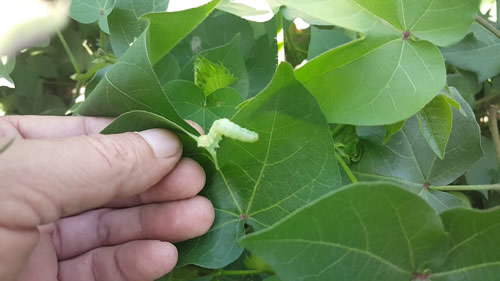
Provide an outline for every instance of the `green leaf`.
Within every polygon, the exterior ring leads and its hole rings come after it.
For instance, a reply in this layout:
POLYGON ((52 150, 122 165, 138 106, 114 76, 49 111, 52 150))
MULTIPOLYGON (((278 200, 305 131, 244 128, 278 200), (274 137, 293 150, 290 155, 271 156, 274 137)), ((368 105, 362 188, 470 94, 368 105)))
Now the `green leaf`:
POLYGON ((431 277, 432 281, 442 281, 471 280, 492 281, 497 280, 500 273, 500 243, 499 239, 500 235, 500 209, 497 208, 492 210, 486 211, 463 209, 456 209, 445 212, 441 215, 445 228, 450 234, 451 247, 448 252, 448 258, 443 265, 433 270, 431 277))
POLYGON ((115 5, 115 0, 72 0, 71 3, 70 12, 70 16, 77 21, 81 23, 88 24, 93 23, 97 21, 99 22, 99 26, 104 32, 109 33, 108 19, 107 18, 112 11, 115 5))
POLYGON ((172 103, 183 119, 191 120, 196 122, 207 132, 213 122, 218 119, 225 118, 231 118, 236 111, 236 106, 243 101, 239 95, 234 89, 228 88, 219 89, 207 97, 200 88, 191 82, 181 80, 177 80, 169 83, 164 86, 164 89, 172 103))
POLYGON ((407 118, 421 110, 440 90, 445 84, 445 68, 442 56, 435 45, 448 45, 461 39, 466 33, 473 20, 479 5, 478 0, 462 2, 457 0, 429 1, 423 3, 419 0, 390 1, 384 5, 372 0, 309 1, 291 0, 282 0, 283 4, 331 24, 364 33, 364 37, 323 54, 297 70, 297 76, 318 100, 329 122, 359 125, 379 125, 393 123, 407 118))
POLYGON ((330 194, 299 210, 289 217, 268 229, 248 236, 241 241, 242 245, 255 253, 271 264, 280 279, 289 281, 298 280, 337 280, 364 281, 377 280, 392 281, 411 280, 415 273, 422 273, 426 268, 440 263, 444 260, 449 241, 442 224, 435 211, 416 195, 392 184, 386 183, 364 183, 348 186, 330 194))
MULTIPOLYGON (((240 39, 241 37, 238 33, 232 40, 231 42, 225 45, 201 52, 199 54, 212 62, 223 65, 237 80, 230 85, 239 93, 242 98, 247 98, 248 95, 249 83, 248 75, 245 63, 242 56, 240 46, 240 39)), ((185 65, 183 70, 181 71, 180 78, 185 80, 194 81, 194 67, 195 59, 192 59, 189 63, 185 65)))
POLYGON ((270 82, 278 64, 277 57, 277 45, 276 40, 271 39, 271 41, 266 34, 258 38, 253 46, 246 64, 249 78, 249 92, 248 97, 253 97, 264 88, 270 82))
POLYGON ((385 180, 398 182, 424 198, 439 212, 452 207, 464 206, 462 202, 449 194, 437 191, 432 191, 425 187, 429 185, 441 186, 450 184, 471 167, 482 155, 480 143, 480 131, 473 112, 470 107, 457 92, 453 92, 453 96, 460 104, 467 115, 466 117, 453 107, 453 124, 444 159, 439 159, 427 142, 419 130, 419 123, 416 117, 409 118, 404 127, 389 140, 386 144, 382 144, 383 136, 370 132, 368 137, 363 135, 363 156, 360 162, 350 167, 358 179, 363 181, 385 180))
POLYGON ((202 23, 179 43, 171 52, 176 58, 181 66, 182 67, 198 54, 203 51, 215 48, 227 44, 229 40, 233 38, 239 33, 241 37, 240 46, 240 51, 243 57, 247 58, 254 42, 254 36, 253 31, 250 25, 247 21, 233 15, 219 11, 212 14, 202 23))
POLYGON ((474 96, 481 90, 481 85, 478 81, 476 74, 472 72, 457 70, 456 73, 450 74, 447 77, 448 85, 453 87, 457 89, 468 103, 473 106, 475 102, 474 96))
POLYGON ((146 26, 140 19, 143 15, 152 12, 165 12, 167 9, 169 1, 167 0, 118 0, 113 11, 108 17, 110 33, 110 38, 113 50, 116 56, 119 58, 140 35, 146 26))
POLYGON ((385 133, 385 137, 383 142, 384 144, 388 142, 392 136, 401 130, 404 126, 406 122, 406 120, 404 120, 392 124, 386 125, 385 126, 386 131, 385 133))
POLYGON ((340 183, 340 176, 335 157, 334 148, 328 125, 315 100, 299 82, 295 80, 291 66, 287 64, 281 64, 270 85, 253 99, 232 118, 233 122, 260 134, 257 143, 243 143, 228 139, 223 140, 217 154, 219 174, 215 175, 209 170, 206 175, 212 175, 208 180, 203 194, 211 200, 216 210, 216 220, 211 230, 206 235, 178 245, 180 254, 179 265, 194 264, 211 268, 222 267, 233 261, 241 255, 242 249, 235 242, 245 234, 245 223, 250 228, 246 231, 263 229, 279 221, 298 208, 339 187, 340 183))
POLYGON ((212 11, 217 4, 217 0, 198 8, 179 12, 169 13, 151 14, 144 16, 149 20, 150 25, 109 71, 105 73, 103 78, 83 104, 79 106, 77 113, 82 115, 105 116, 115 117, 133 110, 143 110, 165 117, 184 128, 185 132, 197 135, 196 131, 179 116, 168 97, 161 87, 161 83, 153 69, 154 64, 166 54, 187 34, 212 11))
POLYGON ((500 38, 498 38, 481 25, 474 23, 470 29, 471 33, 465 37, 462 41, 452 46, 442 49, 443 54, 448 62, 459 68, 477 73, 479 81, 479 83, 500 73, 500 60, 497 59, 500 52, 500 38))
POLYGON ((1 56, 0 57, 0 87, 16 88, 15 87, 14 82, 10 76, 14 69, 16 60, 15 61, 15 57, 1 56))
POLYGON ((173 80, 177 79, 178 76, 180 72, 180 68, 178 63, 174 56, 169 53, 165 56, 154 66, 154 70, 158 78, 162 85, 164 85, 169 82, 173 80))
POLYGON ((309 60, 314 58, 329 50, 349 42, 351 41, 351 38, 346 35, 345 30, 338 28, 326 29, 322 29, 312 26, 311 29, 311 39, 308 51, 308 58, 309 60))
POLYGON ((483 136, 481 139, 482 149, 483 147, 484 154, 479 161, 478 161, 466 172, 465 176, 468 184, 473 185, 482 185, 493 184, 499 182, 500 178, 500 173, 498 169, 498 164, 496 156, 496 151, 495 146, 492 140, 483 136))
POLYGON ((453 118, 453 114, 447 99, 444 95, 438 95, 417 114, 420 130, 429 145, 434 152, 441 160, 444 159, 446 149, 452 128, 453 118))

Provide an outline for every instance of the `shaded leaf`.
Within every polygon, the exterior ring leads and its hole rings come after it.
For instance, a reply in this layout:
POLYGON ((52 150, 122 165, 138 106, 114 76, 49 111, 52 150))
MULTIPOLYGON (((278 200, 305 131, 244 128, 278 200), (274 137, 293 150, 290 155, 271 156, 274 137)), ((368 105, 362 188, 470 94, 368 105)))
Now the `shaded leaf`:
POLYGON ((473 106, 475 102, 474 96, 481 90, 481 85, 478 81, 476 74, 472 72, 457 70, 457 72, 452 74, 447 75, 447 79, 448 85, 453 87, 457 89, 468 103, 473 106))
POLYGON ((314 58, 329 50, 351 41, 352 39, 346 35, 345 31, 341 28, 323 29, 313 26, 311 28, 311 39, 308 51, 308 58, 309 60, 314 58))
POLYGON ((119 58, 140 35, 146 26, 146 25, 140 22, 141 16, 151 12, 165 12, 167 9, 169 1, 167 0, 118 0, 113 11, 108 17, 110 33, 110 38, 113 50, 116 56, 119 58))
POLYGON ((277 57, 277 47, 276 40, 269 39, 267 35, 263 35, 257 39, 250 53, 250 55, 246 63, 249 79, 249 92, 248 97, 253 97, 264 88, 270 82, 278 64, 277 57))
POLYGON ((468 184, 473 185, 484 185, 497 183, 500 179, 500 174, 498 170, 498 164, 496 156, 496 150, 494 144, 492 140, 485 137, 481 137, 481 143, 484 153, 480 160, 475 163, 466 173, 465 176, 468 184))
POLYGON ((383 142, 384 144, 388 142, 392 136, 401 130, 404 126, 406 122, 406 120, 404 120, 392 124, 386 125, 385 126, 386 131, 384 140, 383 142))
POLYGON ((482 155, 480 143, 480 131, 473 112, 470 107, 457 92, 453 92, 453 96, 460 104, 468 116, 463 115, 453 107, 453 125, 443 161, 434 153, 419 130, 419 125, 416 117, 409 118, 404 127, 389 140, 386 144, 382 145, 383 135, 372 132, 368 132, 363 145, 363 156, 360 162, 351 167, 358 179, 370 181, 379 180, 386 180, 395 181, 407 187, 424 198, 438 211, 442 211, 448 208, 459 206, 464 206, 462 202, 449 194, 437 191, 431 191, 425 187, 429 185, 441 186, 450 184, 474 164, 482 155))
POLYGON ((343 280, 358 281, 383 280, 392 281, 411 280, 415 273, 422 273, 427 267, 438 264, 444 260, 449 241, 440 219, 432 208, 416 195, 392 184, 384 183, 365 183, 348 186, 332 193, 305 207, 269 229, 250 235, 241 241, 242 246, 253 251, 271 264, 278 276, 283 280, 343 280))
POLYGON ((182 67, 191 60, 194 56, 203 51, 225 45, 238 34, 240 34, 240 52, 245 59, 249 54, 251 48, 254 43, 253 31, 247 21, 233 15, 219 11, 212 14, 202 23, 179 43, 171 52, 177 59, 182 67))
POLYGON ((459 68, 477 73, 479 81, 479 83, 500 73, 500 39, 479 24, 475 23, 470 29, 471 33, 465 37, 462 41, 452 46, 442 49, 443 54, 448 62, 459 68))

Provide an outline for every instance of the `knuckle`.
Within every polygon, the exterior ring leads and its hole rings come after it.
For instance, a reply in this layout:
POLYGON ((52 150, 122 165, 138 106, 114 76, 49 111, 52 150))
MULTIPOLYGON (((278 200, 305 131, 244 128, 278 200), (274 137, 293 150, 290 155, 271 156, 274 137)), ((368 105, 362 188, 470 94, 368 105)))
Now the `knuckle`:
POLYGON ((100 135, 89 137, 93 149, 101 163, 106 164, 107 174, 109 178, 112 182, 124 183, 119 181, 124 181, 132 175, 137 174, 136 169, 140 168, 141 166, 143 152, 141 150, 141 144, 133 132, 120 135, 119 139, 100 135))

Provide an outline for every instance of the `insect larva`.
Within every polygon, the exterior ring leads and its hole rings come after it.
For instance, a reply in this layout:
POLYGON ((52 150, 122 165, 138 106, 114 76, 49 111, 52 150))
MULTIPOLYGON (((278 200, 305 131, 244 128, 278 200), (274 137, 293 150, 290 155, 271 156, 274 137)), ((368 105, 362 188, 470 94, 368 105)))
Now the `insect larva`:
POLYGON ((215 120, 208 133, 199 137, 197 142, 199 147, 205 147, 210 150, 214 150, 219 147, 219 143, 222 139, 223 136, 227 137, 244 142, 256 142, 258 139, 258 134, 254 132, 247 129, 243 128, 226 118, 215 120))

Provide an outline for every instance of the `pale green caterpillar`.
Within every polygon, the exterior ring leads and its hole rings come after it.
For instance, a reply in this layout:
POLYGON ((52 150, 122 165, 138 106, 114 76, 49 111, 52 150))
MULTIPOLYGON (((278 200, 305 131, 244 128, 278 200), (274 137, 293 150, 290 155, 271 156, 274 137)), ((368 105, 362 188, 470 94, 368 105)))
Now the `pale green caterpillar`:
POLYGON ((198 147, 204 147, 208 149, 211 153, 215 155, 215 149, 219 147, 219 143, 222 139, 223 136, 244 142, 256 142, 259 137, 257 133, 241 127, 233 122, 226 118, 222 118, 224 119, 219 119, 214 122, 211 127, 208 134, 200 136, 197 141, 198 147))

